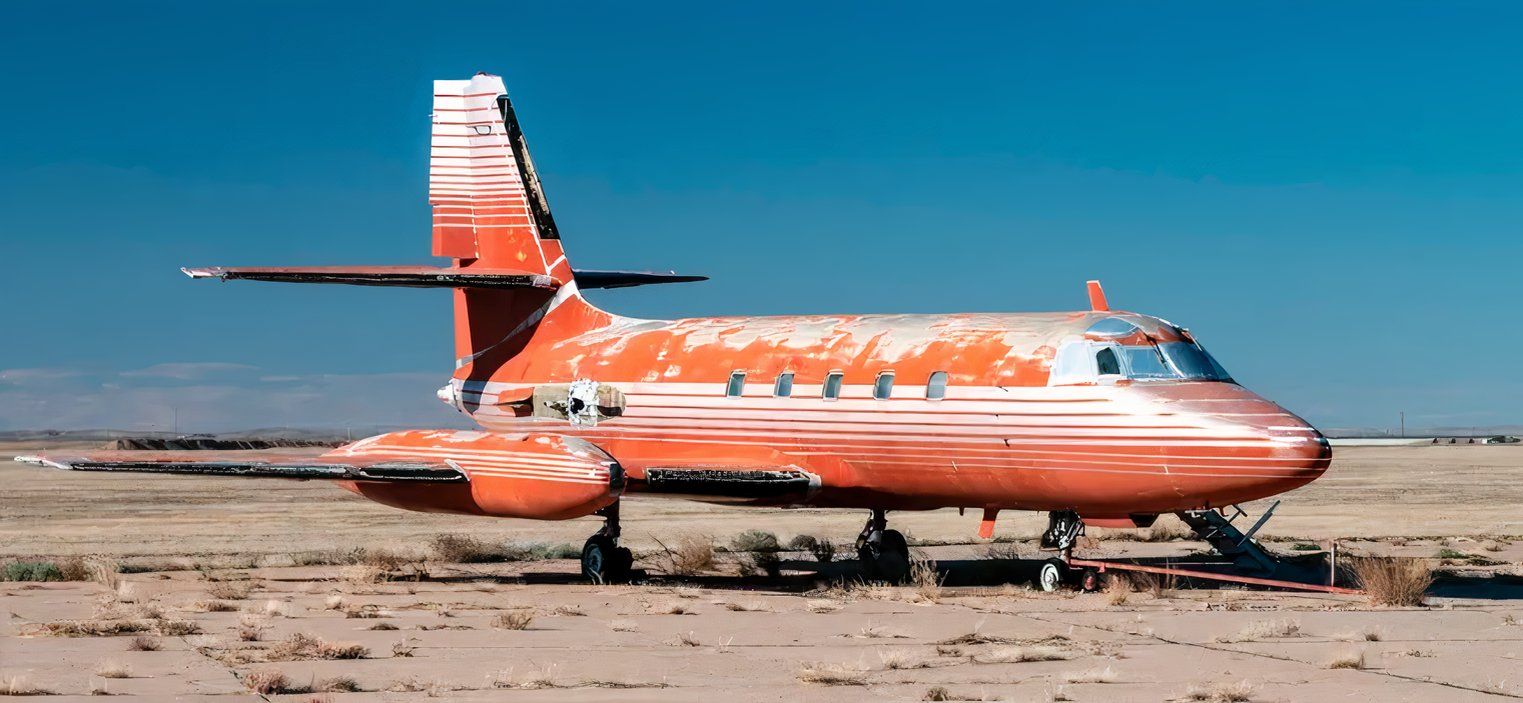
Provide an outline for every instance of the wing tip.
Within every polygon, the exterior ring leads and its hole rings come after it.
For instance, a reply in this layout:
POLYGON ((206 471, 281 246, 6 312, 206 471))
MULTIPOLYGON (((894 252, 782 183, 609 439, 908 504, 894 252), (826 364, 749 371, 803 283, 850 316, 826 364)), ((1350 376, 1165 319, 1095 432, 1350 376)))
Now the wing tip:
POLYGON ((72 468, 66 463, 56 461, 40 455, 19 455, 12 458, 14 462, 23 464, 60 469, 67 469, 72 468))
POLYGON ((193 279, 210 278, 221 278, 225 276, 224 270, 220 267, 181 267, 180 270, 187 276, 193 279))

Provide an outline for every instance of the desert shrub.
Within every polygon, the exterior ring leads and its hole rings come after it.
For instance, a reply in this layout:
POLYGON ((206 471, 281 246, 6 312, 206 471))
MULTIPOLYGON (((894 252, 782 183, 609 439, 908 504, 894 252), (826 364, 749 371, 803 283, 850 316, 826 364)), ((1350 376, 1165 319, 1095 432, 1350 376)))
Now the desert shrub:
POLYGON ((294 633, 271 647, 267 650, 272 660, 343 659, 357 659, 367 657, 370 649, 354 643, 333 643, 307 633, 294 633))
POLYGON ((730 552, 777 552, 780 548, 780 544, 775 534, 759 530, 749 530, 736 535, 730 542, 730 552))
POLYGON ((363 690, 354 678, 345 676, 340 676, 322 679, 314 686, 315 690, 323 692, 359 692, 363 690))
POLYGON ((492 624, 496 629, 519 630, 527 630, 534 619, 533 611, 528 609, 517 609, 500 613, 493 618, 492 624))
POLYGON ((704 535, 685 535, 670 546, 657 540, 657 544, 662 548, 664 554, 658 555, 660 565, 669 575, 692 575, 712 568, 714 564, 714 549, 712 537, 704 535))
POLYGON ((806 663, 800 666, 797 677, 799 681, 805 683, 834 686, 845 685, 861 686, 866 685, 867 671, 857 666, 842 664, 806 663))
POLYGON ((161 647, 161 643, 156 639, 148 636, 140 635, 133 638, 128 645, 128 649, 132 651, 158 651, 161 647))
POLYGON ((1194 534, 1193 530, 1176 518, 1168 516, 1160 516, 1154 524, 1141 536, 1141 541, 1148 542, 1165 542, 1192 538, 1194 534))
POLYGON ((795 551, 802 551, 810 553, 819 563, 828 563, 834 560, 836 552, 836 546, 828 539, 822 539, 811 535, 801 534, 794 537, 788 544, 788 549, 795 551))
POLYGON ((737 560, 738 567, 742 575, 765 575, 771 577, 778 577, 781 573, 781 559, 778 553, 774 551, 756 551, 743 553, 737 560))
POLYGON ((8 562, 0 572, 0 581, 8 581, 19 582, 24 581, 33 582, 64 581, 62 572, 54 562, 48 561, 17 561, 8 562))
POLYGON ((934 603, 939 601, 942 594, 942 583, 945 577, 938 571, 936 562, 927 558, 918 552, 912 556, 910 566, 909 583, 921 601, 934 603))
POLYGON ((1373 604, 1395 606, 1420 606, 1424 604, 1426 591, 1432 584, 1434 579, 1431 567, 1423 559, 1398 557, 1361 557, 1353 560, 1351 567, 1356 580, 1373 604))
POLYGON ((1191 701, 1200 701, 1210 703, 1245 703, 1251 700, 1254 689, 1251 683, 1247 681, 1232 683, 1195 684, 1190 686, 1185 695, 1185 699, 1191 701))
POLYGON ((1333 655, 1325 664, 1325 668, 1332 669, 1350 669, 1361 670, 1366 667, 1365 654, 1361 651, 1353 650, 1333 655))
POLYGON ((310 692, 311 688, 294 684, 290 680, 286 675, 276 669, 258 669, 245 674, 243 678, 244 685, 252 691, 262 695, 295 694, 310 692))
POLYGON ((483 542, 471 536, 453 533, 446 533, 434 536, 430 543, 432 553, 437 560, 449 563, 482 563, 500 560, 500 555, 483 542))

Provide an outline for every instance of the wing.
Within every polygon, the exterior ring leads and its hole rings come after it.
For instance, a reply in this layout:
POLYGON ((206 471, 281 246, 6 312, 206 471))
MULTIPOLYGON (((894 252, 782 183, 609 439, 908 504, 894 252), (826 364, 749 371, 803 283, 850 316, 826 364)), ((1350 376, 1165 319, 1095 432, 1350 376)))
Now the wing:
POLYGON ((257 478, 314 479, 377 482, 421 482, 436 483, 467 482, 467 476, 453 461, 423 458, 399 457, 378 458, 321 456, 282 456, 251 452, 221 452, 199 451, 165 452, 114 451, 75 456, 36 455, 14 457, 17 462, 60 469, 80 471, 124 472, 225 476, 257 478))

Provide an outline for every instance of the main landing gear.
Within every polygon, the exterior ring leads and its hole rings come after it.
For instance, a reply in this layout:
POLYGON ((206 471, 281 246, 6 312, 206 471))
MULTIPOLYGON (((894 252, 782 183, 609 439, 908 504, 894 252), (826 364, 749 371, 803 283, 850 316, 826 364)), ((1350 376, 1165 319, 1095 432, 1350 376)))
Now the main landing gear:
POLYGON ((595 584, 623 583, 629 580, 633 561, 632 552, 627 548, 617 546, 620 532, 619 519, 619 503, 616 502, 594 514, 605 517, 605 526, 587 540, 581 554, 582 577, 595 584))
POLYGON ((881 580, 897 584, 908 580, 910 572, 909 555, 907 541, 899 531, 886 529, 886 511, 874 508, 867 522, 856 541, 858 558, 865 576, 870 580, 881 580))
MULTIPOLYGON (((1073 511, 1054 511, 1049 513, 1049 525, 1040 538, 1040 549, 1059 551, 1059 557, 1049 559, 1042 563, 1034 584, 1043 591, 1050 592, 1058 590, 1069 578, 1069 570, 1068 561, 1071 557, 1073 547, 1084 531, 1084 525, 1079 515, 1073 511)), ((1099 586, 1097 578, 1091 579, 1092 574, 1086 572, 1084 585, 1091 586, 1087 590, 1093 590, 1099 586)))

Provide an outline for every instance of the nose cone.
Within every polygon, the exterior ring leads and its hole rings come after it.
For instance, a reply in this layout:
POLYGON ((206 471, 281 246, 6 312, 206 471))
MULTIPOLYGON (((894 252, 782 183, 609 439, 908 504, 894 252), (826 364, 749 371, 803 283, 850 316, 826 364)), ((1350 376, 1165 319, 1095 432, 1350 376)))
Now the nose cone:
POLYGON ((1200 505, 1220 506, 1267 497, 1301 487, 1326 473, 1333 453, 1326 437, 1307 422, 1282 407, 1235 384, 1210 382, 1161 385, 1144 391, 1171 415, 1184 421, 1213 449, 1211 462, 1191 462, 1198 465, 1171 468, 1176 492, 1200 505))

